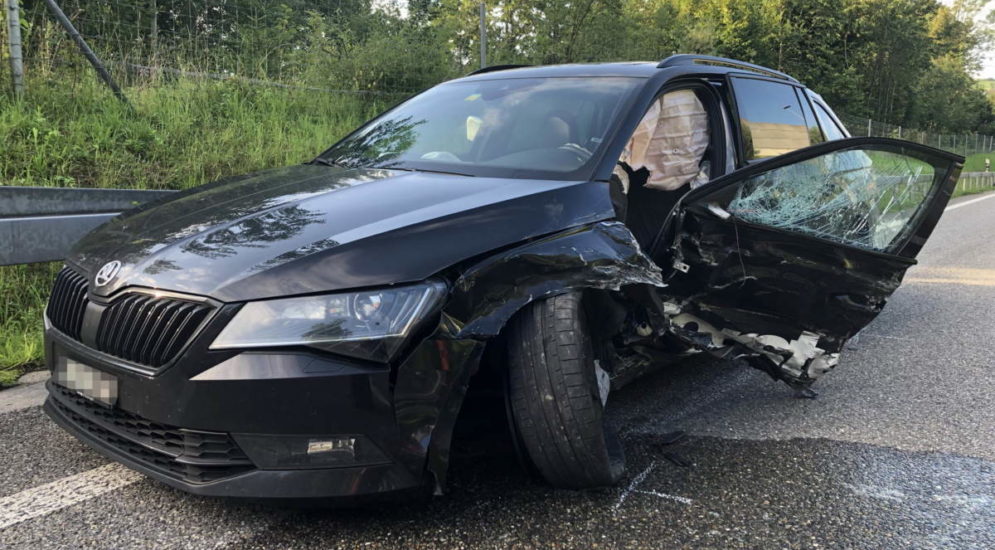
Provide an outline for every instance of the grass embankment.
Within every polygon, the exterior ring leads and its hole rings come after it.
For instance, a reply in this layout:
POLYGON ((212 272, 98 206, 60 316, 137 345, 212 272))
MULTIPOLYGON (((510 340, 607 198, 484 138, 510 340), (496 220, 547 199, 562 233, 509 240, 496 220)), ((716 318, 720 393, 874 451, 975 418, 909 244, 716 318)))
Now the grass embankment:
MULTIPOLYGON (((965 163, 962 172, 985 172, 984 162, 987 157, 993 163, 992 170, 995 170, 995 152, 989 152, 987 153, 978 153, 970 155, 965 158, 965 163)), ((981 184, 976 180, 968 180, 962 177, 954 192, 953 197, 955 197, 992 191, 993 187, 981 184)))
POLYGON ((978 153, 966 156, 965 158, 965 164, 963 170, 965 172, 982 172, 985 170, 984 161, 987 158, 993 162, 992 170, 995 170, 995 152, 989 152, 987 153, 978 153))
MULTIPOLYGON (((4 145, 0 161, 0 185, 182 189, 234 174, 306 161, 398 97, 378 97, 375 102, 356 96, 277 88, 253 87, 235 82, 159 82, 128 87, 124 91, 134 105, 134 113, 120 103, 88 74, 75 79, 63 79, 59 83, 38 81, 28 83, 29 94, 20 102, 0 93, 0 140, 4 145)), ((41 357, 42 311, 58 264, 0 267, 0 387, 13 383, 23 371, 39 364, 41 357)))

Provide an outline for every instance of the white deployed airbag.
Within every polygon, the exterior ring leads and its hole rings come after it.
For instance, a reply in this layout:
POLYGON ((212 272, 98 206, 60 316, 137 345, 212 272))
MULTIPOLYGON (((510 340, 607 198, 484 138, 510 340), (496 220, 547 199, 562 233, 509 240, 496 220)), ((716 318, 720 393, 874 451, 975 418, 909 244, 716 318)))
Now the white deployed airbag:
POLYGON ((665 94, 653 102, 633 134, 621 158, 635 171, 645 167, 650 172, 645 187, 670 191, 675 190, 696 179, 702 169, 702 161, 709 142, 709 134, 707 114, 701 102, 692 90, 680 90, 665 94))

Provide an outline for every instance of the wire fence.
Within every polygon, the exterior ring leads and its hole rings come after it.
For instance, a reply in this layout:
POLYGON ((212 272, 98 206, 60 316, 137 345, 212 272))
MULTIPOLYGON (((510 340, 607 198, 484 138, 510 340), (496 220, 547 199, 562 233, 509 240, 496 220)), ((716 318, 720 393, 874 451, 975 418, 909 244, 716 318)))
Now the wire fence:
MULTIPOLYGON (((458 63, 445 63, 444 57, 423 54, 428 45, 421 40, 416 23, 400 25, 410 32, 401 32, 385 21, 378 22, 384 28, 366 29, 366 34, 379 37, 374 49, 356 39, 347 14, 366 9, 365 2, 354 0, 289 0, 279 3, 257 0, 59 0, 59 6, 84 40, 108 66, 118 69, 115 75, 129 85, 133 78, 168 75, 196 78, 234 78, 263 86, 315 88, 336 93, 359 93, 373 95, 409 95, 461 72, 458 63)), ((25 37, 24 58, 35 75, 64 72, 70 67, 86 64, 64 29, 59 26, 42 0, 21 0, 20 16, 25 37)), ((0 10, 3 66, 0 70, 5 86, 10 79, 7 58, 6 10, 0 10)))
POLYGON ((886 137, 911 141, 953 152, 965 156, 982 153, 989 153, 995 150, 995 136, 975 133, 944 133, 932 132, 909 128, 865 118, 841 116, 841 120, 853 136, 886 137))

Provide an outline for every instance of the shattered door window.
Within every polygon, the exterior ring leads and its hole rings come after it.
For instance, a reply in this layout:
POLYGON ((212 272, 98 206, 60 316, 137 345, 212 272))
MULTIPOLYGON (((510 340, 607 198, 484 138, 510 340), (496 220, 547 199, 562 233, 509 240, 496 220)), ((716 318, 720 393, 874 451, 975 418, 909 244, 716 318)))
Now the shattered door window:
POLYGON ((886 250, 901 234, 930 194, 937 173, 931 164, 913 157, 888 151, 850 149, 830 153, 804 161, 781 167, 750 178, 741 183, 727 209, 737 218, 753 223, 803 233, 862 248, 881 251, 886 250))

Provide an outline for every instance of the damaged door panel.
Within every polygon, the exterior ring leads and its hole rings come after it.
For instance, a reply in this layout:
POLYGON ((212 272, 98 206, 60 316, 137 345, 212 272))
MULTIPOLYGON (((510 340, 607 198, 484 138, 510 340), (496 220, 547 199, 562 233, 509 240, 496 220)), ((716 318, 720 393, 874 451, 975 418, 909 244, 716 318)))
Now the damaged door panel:
POLYGON ((961 157, 914 143, 875 138, 856 138, 821 144, 747 167, 686 195, 668 220, 666 247, 655 255, 662 265, 676 266, 661 293, 671 330, 698 347, 744 360, 797 387, 807 387, 820 375, 834 367, 844 343, 876 317, 898 286, 949 200, 963 162, 961 157))

